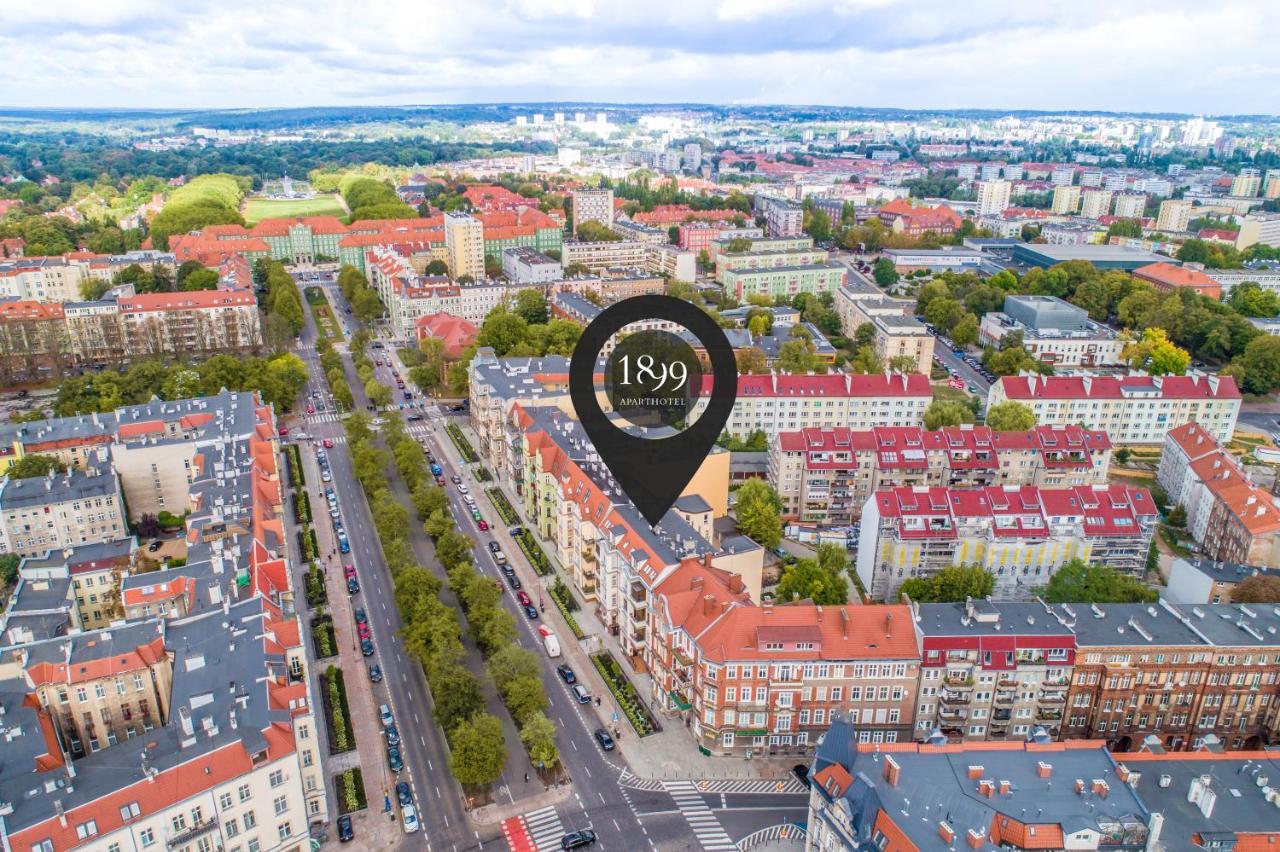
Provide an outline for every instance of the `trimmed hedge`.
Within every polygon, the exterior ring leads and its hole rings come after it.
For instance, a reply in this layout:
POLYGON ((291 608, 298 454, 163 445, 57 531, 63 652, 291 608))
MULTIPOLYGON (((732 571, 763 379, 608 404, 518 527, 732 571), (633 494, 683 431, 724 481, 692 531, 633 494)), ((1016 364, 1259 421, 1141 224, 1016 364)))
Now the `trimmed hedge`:
POLYGON ((473 472, 475 479, 479 482, 485 482, 492 481, 492 476, 486 468, 480 465, 479 467, 475 468, 473 472))
POLYGON ((446 431, 454 445, 458 450, 465 462, 470 463, 478 462, 479 458, 471 445, 459 427, 453 423, 446 424, 446 431))
POLYGON ((486 493, 505 525, 509 526, 518 524, 520 520, 518 515, 503 492, 497 488, 488 488, 486 493))
POLYGON ((639 736, 643 737, 662 730, 640 698, 634 687, 610 652, 603 651, 591 655, 591 660, 639 736))
POLYGON ((571 613, 579 606, 568 587, 557 577, 555 583, 550 590, 550 595, 577 640, 585 639, 585 634, 571 613))
POLYGON ((541 576, 548 576, 552 571, 550 561, 528 528, 524 528, 516 538, 518 544, 533 568, 541 576))
POLYGON ((351 722, 343 673, 341 669, 331 665, 320 675, 331 754, 339 754, 355 749, 355 737, 351 722))
POLYGON ((296 522, 300 524, 311 522, 311 512, 309 496, 305 490, 296 492, 294 504, 296 522))
POLYGON ((368 806, 364 789, 362 771, 358 766, 344 770, 341 774, 333 776, 334 787, 337 792, 339 815, 343 815, 364 809, 368 806))
POLYGON ((306 485, 305 475, 301 461, 301 457, 299 447, 295 444, 285 444, 285 450, 288 461, 291 482, 297 487, 302 487, 306 485))
POLYGON ((312 563, 305 574, 305 594, 307 605, 312 608, 321 607, 327 603, 327 591, 324 572, 312 563))
POLYGON ((316 531, 312 528, 308 528, 305 533, 304 538, 304 558, 310 561, 318 559, 320 554, 316 531))
POLYGON ((329 615, 317 615, 311 619, 311 631, 314 651, 317 659, 322 659, 336 655, 338 651, 332 620, 329 615))

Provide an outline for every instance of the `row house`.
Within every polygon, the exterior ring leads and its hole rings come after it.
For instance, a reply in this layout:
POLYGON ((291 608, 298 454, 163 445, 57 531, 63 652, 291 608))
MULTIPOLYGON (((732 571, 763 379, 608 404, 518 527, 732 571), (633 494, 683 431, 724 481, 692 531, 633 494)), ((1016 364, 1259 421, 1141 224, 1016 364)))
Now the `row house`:
POLYGON ((818 606, 804 603, 779 606, 754 604, 736 576, 690 557, 653 586, 653 602, 649 609, 651 701, 669 716, 684 716, 701 752, 717 755, 805 754, 818 742, 827 724, 838 716, 855 720, 863 742, 890 743, 910 739, 919 673, 919 655, 910 622, 911 610, 904 606, 818 606))
POLYGON ((1054 738, 1059 734, 1076 651, 1076 636, 1040 603, 995 602, 971 599, 963 603, 913 604, 914 624, 921 648, 921 676, 915 719, 917 740, 944 736, 948 741, 1025 740, 1038 729, 1054 738))
POLYGON ((1002 377, 992 385, 988 395, 988 407, 1007 401, 1016 401, 1032 409, 1038 423, 1053 425, 1079 424, 1088 429, 1106 431, 1117 445, 1162 444, 1168 432, 1189 422, 1197 422, 1219 441, 1229 440, 1234 430, 1242 399, 1233 377, 1216 375, 1162 376, 1131 375, 1125 376, 1038 376, 1024 375, 1002 377))
MULTIPOLYGON (((861 431, 877 426, 921 426, 925 410, 932 400, 932 388, 926 375, 894 373, 867 375, 839 372, 817 375, 806 375, 772 372, 768 374, 739 375, 735 404, 724 429, 732 436, 745 439, 754 431, 763 431, 768 438, 782 432, 811 428, 845 427, 861 431)), ((691 418, 705 410, 712 377, 707 376, 703 378, 705 392, 694 405, 691 418)))
POLYGON ((84 285, 97 281, 111 283, 115 275, 131 265, 150 267, 161 266, 172 274, 175 270, 175 255, 159 251, 143 250, 116 255, 98 254, 87 252, 70 252, 60 256, 11 257, 0 261, 0 299, 59 304, 81 300, 84 285))
POLYGON ((1114 751, 1158 748, 1173 751, 1211 744, 1231 749, 1255 749, 1269 744, 1277 732, 1277 679, 1280 668, 1276 632, 1280 627, 1280 611, 1271 605, 1211 604, 1190 607, 1162 601, 1158 604, 1059 604, 1052 611, 1076 636, 1077 652, 1061 735, 1065 738, 1103 738, 1114 751))
POLYGON ((491 347, 478 348, 468 367, 469 391, 469 425, 477 437, 477 451, 500 480, 514 483, 523 473, 523 465, 517 461, 523 433, 508 417, 516 403, 526 406, 557 406, 568 413, 572 411, 568 388, 568 358, 556 355, 537 357, 496 357, 491 347))
POLYGON ((1166 438, 1156 478, 1173 503, 1184 506, 1187 514, 1187 527, 1206 558, 1215 562, 1280 567, 1280 501, 1265 489, 1254 485, 1236 457, 1229 453, 1213 435, 1194 421, 1170 431, 1166 438))
POLYGON ((85 545, 117 541, 127 534, 127 522, 120 478, 104 459, 80 469, 73 468, 61 473, 54 471, 43 477, 20 479, 0 478, 0 553, 35 555, 51 550, 65 550, 85 545))
POLYGON ((1111 451, 1107 434, 1074 426, 1038 426, 1024 432, 996 432, 987 427, 967 424, 931 431, 916 427, 878 426, 861 432, 842 427, 805 429, 775 434, 769 443, 768 477, 784 504, 784 517, 807 523, 846 525, 858 519, 864 504, 874 490, 905 486, 932 486, 966 488, 1000 485, 1027 485, 1045 488, 1106 484, 1111 451))
POLYGON ((899 487, 875 491, 863 507, 857 569, 863 585, 875 600, 896 600, 902 582, 913 577, 928 577, 951 565, 977 565, 995 575, 995 596, 1008 599, 1027 599, 1035 588, 1046 584, 1056 569, 1073 559, 1105 564, 1136 577, 1142 575, 1158 516, 1149 491, 1123 485, 1050 488, 1019 486, 977 488, 899 487))

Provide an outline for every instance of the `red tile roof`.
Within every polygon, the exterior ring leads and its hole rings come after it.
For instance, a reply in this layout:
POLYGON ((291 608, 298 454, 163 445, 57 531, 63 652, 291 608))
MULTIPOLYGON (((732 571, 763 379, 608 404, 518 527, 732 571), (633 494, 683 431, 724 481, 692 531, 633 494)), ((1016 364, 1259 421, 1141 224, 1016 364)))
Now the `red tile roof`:
POLYGON ((477 335, 477 329, 475 325, 464 319, 445 312, 420 316, 416 322, 417 336, 420 341, 426 338, 436 338, 444 340, 444 353, 446 358, 456 358, 469 346, 474 343, 477 335))
POLYGON ((1158 398, 1175 399, 1238 399, 1242 396, 1231 376, 1144 376, 1132 375, 1120 377, 1099 376, 1004 376, 1000 380, 1003 391, 1007 399, 1022 400, 1045 399, 1118 399, 1130 396, 1145 396, 1154 392, 1158 398))
POLYGON ((205 290, 201 291, 152 293, 140 294, 119 299, 120 311, 125 314, 158 311, 168 311, 210 309, 229 307, 256 306, 256 301, 252 292, 241 290, 205 290))

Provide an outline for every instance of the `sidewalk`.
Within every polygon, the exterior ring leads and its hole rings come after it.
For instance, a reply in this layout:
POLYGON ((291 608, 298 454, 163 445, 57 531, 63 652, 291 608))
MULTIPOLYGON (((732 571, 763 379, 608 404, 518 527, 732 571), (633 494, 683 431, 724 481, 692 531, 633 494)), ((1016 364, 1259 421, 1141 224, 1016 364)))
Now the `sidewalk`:
MULTIPOLYGON (((504 523, 493 529, 494 536, 517 567, 521 580, 548 601, 543 620, 555 630, 565 656, 581 679, 585 676, 595 694, 603 698, 602 707, 591 706, 603 728, 620 728, 622 735, 616 743, 634 774, 643 778, 675 780, 787 778, 792 766, 810 761, 800 754, 767 758, 716 757, 702 754, 693 735, 680 718, 666 716, 656 711, 651 703, 652 679, 646 674, 633 671, 617 642, 585 603, 573 616, 587 638, 581 642, 573 640, 573 633, 551 599, 550 590, 557 575, 572 589, 548 542, 539 541, 555 572, 540 578, 525 561, 518 545, 509 534, 504 523), (589 658, 589 653, 607 649, 620 664, 642 700, 662 727, 662 731, 640 738, 617 707, 610 692, 589 658), (620 719, 616 724, 611 719, 616 710, 620 719)), ((521 501, 510 486, 496 477, 492 481, 473 484, 480 489, 498 487, 520 516, 522 526, 529 526, 524 520, 521 501)), ((460 423, 464 435, 477 448, 480 442, 467 424, 460 423)), ((441 441, 452 454, 457 452, 445 435, 441 441)))

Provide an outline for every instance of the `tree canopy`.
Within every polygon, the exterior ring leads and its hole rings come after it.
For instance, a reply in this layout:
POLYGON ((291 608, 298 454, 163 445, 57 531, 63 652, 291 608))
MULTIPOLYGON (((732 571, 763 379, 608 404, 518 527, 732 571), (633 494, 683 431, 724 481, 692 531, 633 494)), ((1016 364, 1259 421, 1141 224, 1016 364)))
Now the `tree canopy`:
POLYGON ((1130 575, 1121 573, 1106 565, 1090 565, 1079 559, 1072 559, 1056 570, 1041 595, 1048 603, 1111 603, 1156 601, 1158 593, 1130 575))
POLYGON ((900 588, 900 595, 918 603, 929 602, 958 602, 970 597, 977 599, 989 597, 994 590, 995 578, 990 572, 977 565, 956 565, 946 567, 931 576, 910 578, 903 582, 900 588))
POLYGON ((783 526, 781 518, 783 504, 775 489, 762 479, 753 478, 744 483, 736 492, 737 498, 735 513, 738 525, 742 532, 758 543, 767 548, 776 548, 782 539, 783 526))

